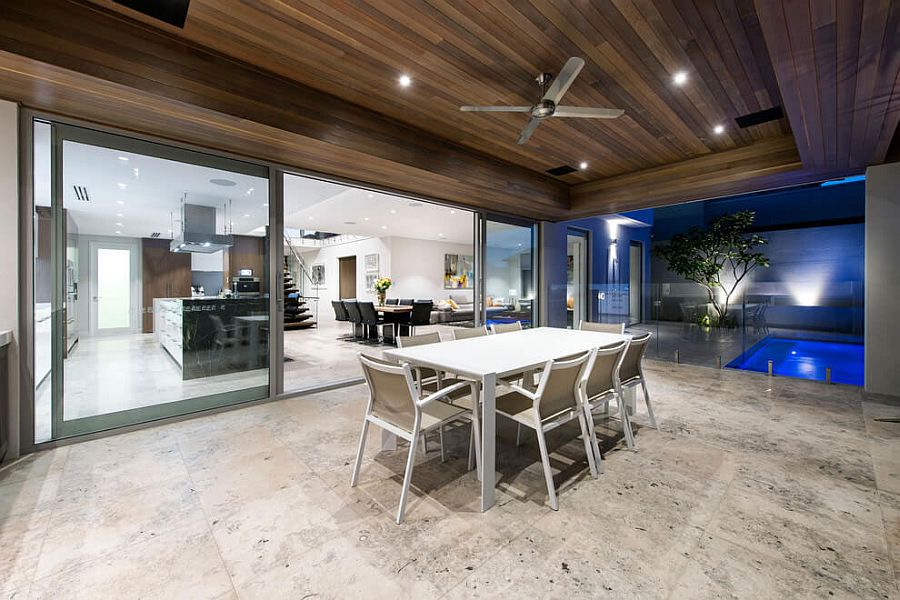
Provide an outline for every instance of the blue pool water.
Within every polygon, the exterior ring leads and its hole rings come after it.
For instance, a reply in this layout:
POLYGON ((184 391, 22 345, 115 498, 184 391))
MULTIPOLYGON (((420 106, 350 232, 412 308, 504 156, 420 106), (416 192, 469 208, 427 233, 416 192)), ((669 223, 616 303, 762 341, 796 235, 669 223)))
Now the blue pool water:
POLYGON ((773 374, 808 379, 825 380, 825 368, 830 367, 832 371, 832 382, 838 383, 863 386, 863 376, 864 353, 862 344, 842 342, 767 337, 749 349, 726 366, 733 368, 762 372, 768 372, 768 361, 773 359, 773 374))

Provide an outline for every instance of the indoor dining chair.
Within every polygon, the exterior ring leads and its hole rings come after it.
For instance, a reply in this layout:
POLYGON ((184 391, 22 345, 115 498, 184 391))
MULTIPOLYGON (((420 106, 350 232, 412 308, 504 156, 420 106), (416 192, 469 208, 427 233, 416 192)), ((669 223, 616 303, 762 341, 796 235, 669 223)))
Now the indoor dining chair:
POLYGON ((547 361, 543 368, 536 390, 532 391, 519 386, 511 386, 512 391, 496 398, 496 412, 526 427, 534 429, 536 433, 549 497, 549 504, 553 510, 558 510, 558 501, 545 438, 546 433, 574 419, 579 419, 587 459, 592 476, 597 477, 594 450, 595 441, 591 437, 590 430, 587 426, 581 391, 581 381, 593 352, 588 351, 572 357, 547 361))
POLYGON ((618 382, 618 373, 629 344, 627 340, 619 343, 599 348, 593 353, 581 382, 581 389, 587 423, 594 446, 595 458, 598 467, 598 471, 602 472, 602 456, 596 438, 593 417, 594 411, 599 408, 608 409, 608 404, 611 399, 615 399, 619 413, 627 446, 633 449, 634 440, 626 406, 618 382))
POLYGON ((451 333, 454 340, 474 338, 488 335, 487 327, 483 326, 478 327, 467 328, 454 328, 451 333))
POLYGON ((516 321, 512 323, 495 323, 490 326, 491 332, 494 334, 498 334, 505 333, 522 330, 522 325, 520 321, 516 321))
MULTIPOLYGON (((413 381, 412 372, 408 364, 400 365, 360 354, 360 360, 369 390, 369 397, 351 480, 351 488, 357 485, 370 422, 375 425, 409 442, 409 448, 396 521, 399 525, 403 520, 415 458, 417 439, 426 432, 441 428, 446 424, 464 417, 471 419, 473 434, 476 440, 476 449, 479 444, 479 424, 477 412, 444 402, 452 394, 468 389, 473 396, 476 392, 474 382, 460 382, 427 395, 423 395, 413 381)), ((480 456, 476 454, 477 467, 480 471, 480 456)))
POLYGON ((625 327, 625 323, 600 323, 583 320, 579 324, 578 330, 617 334, 624 334, 625 327))

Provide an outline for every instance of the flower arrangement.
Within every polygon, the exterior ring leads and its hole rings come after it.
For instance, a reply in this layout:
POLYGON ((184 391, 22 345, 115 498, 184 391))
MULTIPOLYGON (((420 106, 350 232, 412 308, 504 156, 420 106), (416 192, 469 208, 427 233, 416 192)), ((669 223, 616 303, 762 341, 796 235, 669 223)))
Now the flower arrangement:
POLYGON ((387 277, 380 277, 374 281, 374 287, 375 291, 380 292, 385 292, 391 287, 392 283, 391 278, 387 277))

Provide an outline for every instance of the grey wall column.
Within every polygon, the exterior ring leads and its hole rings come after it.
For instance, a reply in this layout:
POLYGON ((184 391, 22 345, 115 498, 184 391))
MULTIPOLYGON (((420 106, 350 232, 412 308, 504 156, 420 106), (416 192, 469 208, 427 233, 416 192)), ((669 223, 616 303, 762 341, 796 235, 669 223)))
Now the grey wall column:
POLYGON ((866 176, 865 255, 865 392, 900 397, 900 353, 897 348, 900 341, 900 319, 897 312, 900 307, 900 269, 897 264, 900 257, 900 162, 867 168, 866 176))

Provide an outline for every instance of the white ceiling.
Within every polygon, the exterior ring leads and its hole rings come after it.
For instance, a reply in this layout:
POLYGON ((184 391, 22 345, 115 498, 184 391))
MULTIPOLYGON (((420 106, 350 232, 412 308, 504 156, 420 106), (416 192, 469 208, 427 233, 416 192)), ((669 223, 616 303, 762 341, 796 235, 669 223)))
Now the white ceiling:
MULTIPOLYGON (((63 174, 64 204, 81 234, 147 237, 158 231, 166 239, 180 230, 180 206, 184 194, 188 203, 218 207, 218 229, 222 233, 226 225, 225 206, 230 200, 233 234, 262 235, 268 218, 268 181, 261 178, 174 161, 73 142, 65 142, 63 174), (76 185, 87 188, 90 202, 78 200, 74 189, 76 185), (209 182, 217 178, 235 182, 234 186, 225 187, 209 182)), ((284 185, 285 228, 377 237, 403 237, 471 244, 473 237, 473 213, 466 211, 294 175, 286 175, 284 185)), ((50 125, 37 123, 34 136, 35 200, 38 205, 50 205, 50 125)))

